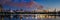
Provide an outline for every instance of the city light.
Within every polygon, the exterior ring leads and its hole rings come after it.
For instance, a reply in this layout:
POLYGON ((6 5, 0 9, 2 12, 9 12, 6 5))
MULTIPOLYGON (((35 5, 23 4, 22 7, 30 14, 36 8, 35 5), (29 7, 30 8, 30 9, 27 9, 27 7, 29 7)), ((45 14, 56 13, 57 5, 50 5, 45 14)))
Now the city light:
POLYGON ((0 0, 0 20, 60 20, 60 0, 0 0))

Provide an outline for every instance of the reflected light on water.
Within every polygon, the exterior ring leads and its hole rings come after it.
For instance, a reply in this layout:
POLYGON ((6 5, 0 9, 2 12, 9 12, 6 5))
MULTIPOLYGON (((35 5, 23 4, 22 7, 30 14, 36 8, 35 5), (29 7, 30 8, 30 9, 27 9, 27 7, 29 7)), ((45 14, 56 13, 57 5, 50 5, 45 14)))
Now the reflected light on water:
POLYGON ((41 14, 36 17, 38 18, 55 18, 57 16, 48 16, 47 14, 45 15, 41 14))

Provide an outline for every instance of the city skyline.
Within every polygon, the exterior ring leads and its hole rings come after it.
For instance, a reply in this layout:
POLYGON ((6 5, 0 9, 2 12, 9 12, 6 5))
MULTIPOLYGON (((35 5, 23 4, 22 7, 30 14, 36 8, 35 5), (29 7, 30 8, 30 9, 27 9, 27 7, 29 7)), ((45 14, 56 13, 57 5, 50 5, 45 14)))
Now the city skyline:
MULTIPOLYGON (((60 6, 59 2, 60 4, 60 0, 37 0, 33 1, 36 2, 36 3, 43 6, 43 10, 44 9, 46 10, 50 8, 56 9, 54 8, 60 9, 59 4, 60 6)), ((20 7, 16 7, 15 5, 15 7, 11 6, 6 7, 7 5, 4 5, 3 8, 5 9, 12 8, 13 10, 16 9, 20 9, 20 7), (4 7, 4 6, 5 6, 5 7, 4 7)), ((23 10, 29 10, 33 10, 34 7, 31 9, 32 8, 28 9, 25 7, 23 7, 23 10), (27 9, 25 9, 25 8, 26 8, 27 9)))

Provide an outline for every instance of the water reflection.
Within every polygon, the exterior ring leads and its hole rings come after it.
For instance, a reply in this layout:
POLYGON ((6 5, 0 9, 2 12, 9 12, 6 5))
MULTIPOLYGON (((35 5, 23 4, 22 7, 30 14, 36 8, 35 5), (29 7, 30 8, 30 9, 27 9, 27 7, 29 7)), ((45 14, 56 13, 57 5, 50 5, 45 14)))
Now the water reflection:
POLYGON ((4 19, 2 20, 59 20, 60 18, 60 17, 56 16, 52 16, 47 14, 25 14, 27 15, 23 14, 18 14, 20 15, 3 15, 5 16, 0 15, 1 19, 0 17, 0 20, 4 19))

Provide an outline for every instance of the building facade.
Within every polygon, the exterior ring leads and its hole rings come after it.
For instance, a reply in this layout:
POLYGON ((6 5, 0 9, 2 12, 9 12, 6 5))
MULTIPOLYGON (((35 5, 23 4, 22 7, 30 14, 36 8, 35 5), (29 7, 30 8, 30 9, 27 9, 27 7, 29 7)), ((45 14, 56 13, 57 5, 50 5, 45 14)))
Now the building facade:
POLYGON ((0 12, 2 12, 2 5, 0 5, 0 12))

